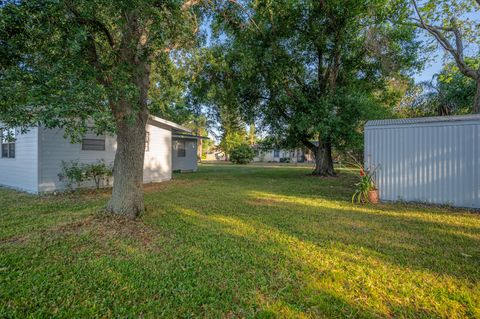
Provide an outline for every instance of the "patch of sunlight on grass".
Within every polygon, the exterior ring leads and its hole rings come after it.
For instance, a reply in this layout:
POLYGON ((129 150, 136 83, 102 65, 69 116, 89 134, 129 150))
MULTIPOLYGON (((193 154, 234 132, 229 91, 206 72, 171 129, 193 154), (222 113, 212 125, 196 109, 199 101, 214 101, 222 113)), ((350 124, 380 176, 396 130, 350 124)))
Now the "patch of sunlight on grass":
MULTIPOLYGON (((393 316, 397 311, 404 312, 404 304, 411 304, 432 316, 442 313, 453 319, 460 313, 473 313, 480 316, 480 295, 474 296, 468 310, 461 301, 448 298, 455 293, 468 294, 468 282, 447 274, 440 274, 423 269, 411 269, 387 261, 372 249, 355 247, 334 243, 321 247, 307 240, 293 236, 259 222, 247 222, 238 218, 219 214, 205 215, 189 210, 178 208, 191 222, 204 227, 214 227, 230 235, 241 236, 277 254, 282 254, 297 265, 297 276, 302 284, 302 295, 308 302, 315 303, 315 298, 322 298, 326 293, 330 298, 342 296, 342 302, 365 311, 365 307, 382 316, 393 316)), ((288 314, 292 309, 283 306, 281 299, 265 297, 267 309, 277 315, 288 314)), ((287 197, 286 202, 297 202, 294 197, 287 197)), ((264 193, 261 195, 272 197, 273 194, 264 193)), ((293 316, 302 314, 293 312, 293 316)), ((406 245, 410 249, 414 248, 406 245)))
POLYGON ((286 303, 281 300, 273 301, 273 302, 267 297, 263 294, 257 292, 256 297, 257 303, 262 306, 262 310, 257 314, 256 318, 294 318, 303 319, 312 318, 307 314, 299 309, 295 309, 290 305, 286 303))
POLYGON ((480 216, 475 216, 478 218, 470 218, 473 216, 467 213, 468 218, 463 218, 465 217, 462 213, 456 214, 434 213, 426 214, 425 211, 405 209, 406 208, 398 209, 395 204, 381 204, 376 207, 369 205, 350 204, 344 201, 333 201, 321 197, 317 198, 310 198, 298 196, 279 195, 274 193, 254 191, 250 191, 249 196, 255 200, 263 200, 272 203, 284 203, 294 205, 303 205, 316 208, 324 208, 338 210, 342 210, 350 212, 357 212, 365 214, 379 214, 392 217, 399 217, 428 222, 448 223, 450 225, 465 227, 465 226, 480 229, 480 223, 479 225, 480 216))
POLYGON ((37 197, 0 189, 0 200, 4 209, 0 214, 0 317, 19 318, 53 317, 198 318, 480 318, 480 215, 442 207, 404 204, 352 205, 349 198, 356 178, 347 168, 336 178, 319 178, 307 176, 309 169, 304 167, 271 168, 229 165, 201 166, 196 174, 175 174, 175 181, 147 186, 146 199, 147 212, 137 221, 103 217, 96 214, 106 203, 105 193, 79 194, 37 197))

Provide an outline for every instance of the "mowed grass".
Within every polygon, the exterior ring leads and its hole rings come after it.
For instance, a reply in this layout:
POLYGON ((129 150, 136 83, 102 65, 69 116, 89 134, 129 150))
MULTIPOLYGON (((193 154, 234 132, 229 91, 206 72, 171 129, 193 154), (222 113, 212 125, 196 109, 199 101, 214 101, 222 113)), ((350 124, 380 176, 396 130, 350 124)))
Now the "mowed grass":
POLYGON ((304 167, 286 167, 215 165, 203 165, 197 173, 176 175, 174 181, 146 186, 147 213, 136 222, 102 217, 98 214, 108 199, 108 192, 36 197, 0 188, 0 318, 41 317, 82 317, 275 318, 370 317, 451 318, 480 317, 480 214, 464 210, 402 204, 351 205, 350 198, 356 178, 354 171, 341 170, 338 178, 325 179, 307 176, 309 169, 304 167))

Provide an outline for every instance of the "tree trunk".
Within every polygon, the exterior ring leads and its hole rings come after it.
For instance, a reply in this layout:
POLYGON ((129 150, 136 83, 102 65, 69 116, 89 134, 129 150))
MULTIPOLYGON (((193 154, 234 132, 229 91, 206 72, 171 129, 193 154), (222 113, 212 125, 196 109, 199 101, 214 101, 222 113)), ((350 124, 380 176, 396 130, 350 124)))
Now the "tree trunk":
POLYGON ((148 118, 147 112, 143 112, 137 116, 135 123, 131 123, 128 119, 117 121, 117 148, 115 156, 113 175, 114 180, 113 185, 112 195, 107 207, 107 212, 124 216, 130 218, 135 218, 141 214, 144 210, 143 187, 143 175, 145 147, 146 122, 148 118))
POLYGON ((476 93, 474 99, 473 109, 473 113, 478 114, 480 114, 480 80, 479 80, 477 81, 476 82, 476 93))
POLYGON ((143 183, 144 160, 145 154, 146 125, 149 117, 147 105, 148 97, 148 91, 150 83, 150 65, 134 59, 134 64, 136 68, 133 78, 133 83, 138 89, 139 96, 134 100, 122 99, 113 107, 116 124, 117 142, 117 148, 115 156, 113 171, 113 186, 112 195, 107 207, 107 212, 124 216, 130 218, 135 218, 144 212, 143 183))
POLYGON ((331 148, 332 150, 331 143, 327 141, 319 141, 319 145, 315 147, 313 151, 315 160, 315 168, 311 175, 328 176, 336 176, 336 174, 333 166, 333 162, 331 148))
MULTIPOLYGON (((198 138, 198 143, 197 156, 199 161, 203 160, 202 159, 203 151, 203 140, 202 138, 198 138)), ((198 135, 200 135, 199 133, 198 135)))

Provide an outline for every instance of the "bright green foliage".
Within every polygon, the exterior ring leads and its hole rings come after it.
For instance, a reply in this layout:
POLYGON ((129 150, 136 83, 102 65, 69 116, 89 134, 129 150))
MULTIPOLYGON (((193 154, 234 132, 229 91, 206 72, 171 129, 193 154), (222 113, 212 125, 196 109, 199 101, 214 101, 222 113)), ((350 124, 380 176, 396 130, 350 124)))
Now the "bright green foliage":
POLYGON ((234 126, 223 127, 223 132, 221 140, 219 145, 221 149, 226 153, 224 154, 230 155, 233 150, 239 146, 246 143, 246 135, 245 131, 241 129, 234 126))
POLYGON ((191 95, 195 103, 203 105, 207 108, 210 115, 218 123, 221 136, 220 147, 225 153, 228 156, 233 148, 245 142, 247 137, 246 126, 246 117, 239 99, 238 93, 242 78, 238 73, 239 71, 238 61, 232 51, 227 54, 229 47, 222 45, 214 45, 201 51, 198 61, 202 66, 201 72, 198 72, 197 77, 190 83, 191 95))
POLYGON ((363 167, 360 171, 360 178, 359 182, 355 184, 356 189, 352 197, 352 203, 358 202, 359 203, 366 203, 369 201, 368 197, 368 193, 373 190, 377 190, 375 179, 375 170, 364 170, 363 167))
POLYGON ((357 143, 360 137, 362 120, 376 116, 384 100, 380 93, 386 86, 390 77, 406 75, 406 71, 416 64, 416 51, 418 44, 414 39, 413 28, 409 26, 395 25, 390 21, 404 20, 408 14, 407 5, 404 1, 294 1, 289 0, 275 1, 247 1, 247 6, 234 18, 219 22, 227 29, 229 46, 225 51, 231 68, 240 79, 236 81, 237 99, 247 110, 254 110, 271 133, 294 146, 301 144, 312 148, 311 139, 320 140, 340 148, 357 143))
MULTIPOLYGON (((430 82, 424 82, 411 87, 402 104, 403 104, 399 111, 400 114, 407 117, 422 116, 440 116, 460 114, 468 114, 473 112, 472 106, 476 92, 476 84, 474 80, 461 74, 455 63, 449 63, 445 65, 440 73, 436 74, 434 79, 430 82)), ((478 63, 469 60, 472 65, 478 65, 478 63)))
MULTIPOLYGON (((450 61, 453 61, 462 75, 475 81, 475 91, 472 103, 471 111, 475 113, 480 113, 480 71, 478 68, 478 55, 480 48, 480 29, 478 28, 480 9, 480 0, 433 0, 421 1, 412 0, 413 11, 411 19, 411 24, 423 29, 435 43, 444 49, 445 55, 450 61)), ((439 113, 445 113, 450 108, 454 108, 443 101, 439 101, 439 113)), ((446 92, 439 92, 439 100, 443 99, 446 92)), ((440 87, 439 90, 445 89, 440 87)))
POLYGON ((102 181, 104 181, 108 186, 108 179, 113 176, 113 172, 112 167, 106 164, 104 160, 100 160, 94 163, 87 164, 83 167, 85 172, 85 177, 88 179, 93 180, 97 189, 99 189, 102 181))
MULTIPOLYGON (((150 111, 156 114, 167 114, 169 105, 177 105, 181 94, 182 64, 173 62, 182 60, 182 49, 195 41, 193 30, 196 24, 194 17, 188 10, 182 10, 182 1, 121 1, 105 0, 83 1, 30 0, 26 1, 7 1, 0 9, 0 36, 2 40, 0 52, 1 69, 0 84, 0 120, 4 125, 26 128, 40 123, 48 127, 64 127, 70 137, 79 138, 91 125, 97 132, 117 130, 113 120, 114 107, 125 104, 132 105, 133 110, 140 111, 144 102, 137 76, 138 66, 143 63, 150 64, 151 86, 147 86, 150 111), (133 59, 126 58, 128 48, 136 45, 127 42, 138 35, 126 35, 128 23, 145 24, 137 29, 143 36, 133 59)), ((134 111, 129 115, 135 117, 134 111)))
POLYGON ((480 318, 480 296, 478 292, 480 277, 480 218, 478 214, 459 209, 405 204, 353 205, 350 199, 358 171, 339 169, 339 177, 330 179, 304 178, 311 168, 299 166, 285 167, 218 165, 201 165, 197 174, 177 174, 174 181, 148 186, 144 199, 148 208, 141 220, 128 222, 124 219, 100 218, 94 214, 105 205, 109 192, 83 192, 61 196, 35 197, 0 188, 0 317, 8 318, 370 318, 480 318))
POLYGON ((64 181, 65 185, 69 190, 78 189, 82 187, 82 183, 86 181, 93 181, 97 189, 99 189, 102 181, 105 182, 105 186, 108 186, 110 177, 111 178, 113 174, 112 167, 106 164, 103 159, 96 162, 88 164, 83 164, 78 161, 72 161, 68 162, 62 161, 62 171, 58 175, 60 180, 64 181))
POLYGON ((230 161, 235 164, 247 164, 251 162, 253 160, 255 153, 251 146, 245 143, 243 143, 233 148, 230 152, 230 161))
POLYGON ((71 190, 75 188, 79 188, 82 182, 86 179, 85 175, 85 171, 83 165, 77 161, 69 161, 71 162, 62 161, 62 171, 58 175, 60 180, 64 181, 66 187, 71 190))

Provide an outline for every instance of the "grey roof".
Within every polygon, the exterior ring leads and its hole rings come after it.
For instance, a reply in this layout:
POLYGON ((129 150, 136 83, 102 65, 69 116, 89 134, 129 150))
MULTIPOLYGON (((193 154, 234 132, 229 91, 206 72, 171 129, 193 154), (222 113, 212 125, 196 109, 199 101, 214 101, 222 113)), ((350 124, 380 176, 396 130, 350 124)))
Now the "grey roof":
POLYGON ((177 131, 187 132, 189 133, 192 131, 191 130, 183 126, 173 122, 157 117, 156 116, 150 115, 149 120, 154 124, 158 124, 166 126, 171 128, 177 131))
POLYGON ((480 120, 480 114, 472 114, 470 115, 443 116, 428 117, 410 118, 393 119, 379 120, 372 120, 368 121, 365 125, 367 127, 377 126, 396 125, 403 125, 412 124, 427 123, 444 122, 465 121, 480 120))
POLYGON ((208 140, 209 138, 210 137, 196 135, 192 134, 182 134, 177 132, 179 131, 174 131, 172 135, 173 138, 188 139, 204 139, 208 140))

